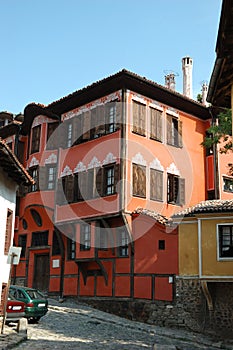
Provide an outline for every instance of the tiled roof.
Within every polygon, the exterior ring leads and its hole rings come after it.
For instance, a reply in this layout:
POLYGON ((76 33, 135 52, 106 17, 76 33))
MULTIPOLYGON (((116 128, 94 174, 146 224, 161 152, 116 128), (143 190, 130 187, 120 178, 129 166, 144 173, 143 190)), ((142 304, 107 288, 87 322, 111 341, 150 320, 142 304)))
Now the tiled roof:
POLYGON ((203 201, 193 206, 179 212, 173 215, 172 218, 174 218, 186 216, 192 216, 196 214, 213 213, 229 212, 233 212, 233 199, 231 200, 211 200, 203 201))
POLYGON ((151 217, 157 221, 158 222, 164 225, 170 225, 171 223, 171 221, 166 217, 154 211, 142 208, 138 207, 140 208, 135 209, 132 213, 132 215, 145 215, 151 217))
POLYGON ((8 175, 11 178, 17 183, 19 184, 23 184, 28 186, 34 183, 34 181, 20 162, 3 140, 0 137, 0 165, 8 175))

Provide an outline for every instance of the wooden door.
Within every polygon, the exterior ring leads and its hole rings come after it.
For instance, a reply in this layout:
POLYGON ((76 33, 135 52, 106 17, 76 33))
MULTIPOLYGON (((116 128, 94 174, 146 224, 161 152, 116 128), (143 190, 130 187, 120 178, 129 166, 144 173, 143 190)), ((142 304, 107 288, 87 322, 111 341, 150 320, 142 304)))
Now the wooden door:
POLYGON ((44 292, 48 291, 49 287, 49 254, 37 254, 39 255, 35 255, 34 264, 34 269, 33 288, 34 288, 38 289, 44 292))

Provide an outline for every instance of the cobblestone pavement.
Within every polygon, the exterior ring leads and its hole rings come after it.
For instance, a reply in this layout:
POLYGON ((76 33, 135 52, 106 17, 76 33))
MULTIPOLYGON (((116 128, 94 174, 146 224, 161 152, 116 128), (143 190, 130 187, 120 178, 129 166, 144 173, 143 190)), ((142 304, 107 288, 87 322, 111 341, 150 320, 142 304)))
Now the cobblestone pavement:
POLYGON ((190 350, 195 349, 233 349, 233 345, 226 346, 222 341, 214 341, 206 337, 184 331, 153 326, 138 322, 129 321, 123 318, 94 309, 84 304, 79 304, 72 300, 67 300, 62 304, 53 299, 49 299, 50 306, 47 315, 42 318, 38 324, 32 325, 28 324, 28 340, 15 347, 15 349, 21 349, 25 350, 30 349, 50 349, 111 350, 170 349, 190 350))

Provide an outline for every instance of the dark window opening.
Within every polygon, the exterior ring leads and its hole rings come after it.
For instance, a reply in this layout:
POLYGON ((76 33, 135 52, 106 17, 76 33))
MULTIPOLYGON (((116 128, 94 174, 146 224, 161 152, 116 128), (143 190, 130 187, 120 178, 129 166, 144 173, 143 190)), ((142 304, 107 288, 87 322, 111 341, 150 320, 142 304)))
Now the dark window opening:
POLYGON ((52 249, 52 253, 53 257, 55 255, 60 255, 61 253, 60 245, 58 237, 56 232, 54 230, 53 235, 52 249))
POLYGON ((30 211, 34 221, 37 225, 37 226, 41 227, 42 225, 42 219, 39 213, 34 209, 30 209, 30 211))
POLYGON ((30 169, 29 168, 29 173, 32 178, 33 178, 34 182, 34 184, 30 186, 30 190, 31 192, 35 192, 39 190, 39 178, 38 167, 36 167, 38 166, 34 167, 30 169))
POLYGON ((55 123, 48 123, 47 126, 47 138, 46 149, 49 150, 56 149, 57 147, 57 137, 58 137, 57 133, 54 133, 59 124, 58 122, 53 122, 55 123))
POLYGON ((74 239, 67 237, 67 259, 70 260, 74 260, 76 256, 76 244, 75 239, 74 239))
POLYGON ((128 247, 129 243, 129 239, 127 231, 124 229, 120 229, 118 232, 119 242, 118 253, 120 257, 125 257, 129 255, 129 251, 128 247))
POLYGON ((32 241, 31 246, 34 247, 44 246, 48 246, 48 231, 41 231, 37 232, 32 232, 32 241))
POLYGON ((27 230, 28 226, 28 224, 26 220, 24 219, 22 219, 22 225, 24 230, 27 230))
POLYGON ((35 127, 32 130, 32 134, 31 149, 31 153, 39 152, 40 146, 40 141, 41 129, 41 125, 39 125, 35 127))
POLYGON ((185 202, 185 179, 179 177, 179 176, 171 174, 168 174, 167 183, 167 202, 173 204, 179 205, 183 205, 185 202))
POLYGON ((227 192, 233 193, 233 178, 231 178, 223 177, 223 189, 226 193, 227 192))
POLYGON ((21 251, 21 258, 24 258, 26 255, 26 251, 27 239, 27 235, 25 234, 23 235, 19 235, 18 240, 18 246, 22 248, 21 251))
POLYGON ((159 240, 158 243, 158 249, 161 250, 165 250, 165 240, 159 240))
POLYGON ((218 226, 219 238, 219 257, 221 258, 230 257, 228 258, 233 258, 233 225, 220 225, 218 226))

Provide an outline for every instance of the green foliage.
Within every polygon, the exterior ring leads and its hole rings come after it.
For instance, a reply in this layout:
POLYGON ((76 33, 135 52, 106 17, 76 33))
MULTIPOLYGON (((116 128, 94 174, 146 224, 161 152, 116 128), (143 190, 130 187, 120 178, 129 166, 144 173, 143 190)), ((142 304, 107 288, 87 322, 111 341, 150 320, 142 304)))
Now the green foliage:
POLYGON ((209 148, 220 143, 222 143, 220 150, 219 149, 220 153, 226 153, 229 151, 233 151, 232 146, 232 136, 231 138, 232 130, 232 114, 230 109, 227 109, 226 111, 219 114, 217 118, 216 123, 210 127, 207 131, 207 135, 202 143, 202 146, 209 148))

